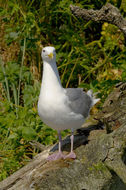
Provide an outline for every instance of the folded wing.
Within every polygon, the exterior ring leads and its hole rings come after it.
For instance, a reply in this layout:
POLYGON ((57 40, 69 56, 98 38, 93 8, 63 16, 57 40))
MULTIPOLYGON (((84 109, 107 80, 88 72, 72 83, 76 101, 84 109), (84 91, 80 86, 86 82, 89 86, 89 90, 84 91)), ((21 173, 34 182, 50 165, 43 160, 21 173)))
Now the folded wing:
POLYGON ((65 89, 66 94, 69 100, 69 106, 73 112, 80 114, 81 114, 85 117, 84 118, 88 117, 89 113, 90 110, 93 105, 93 96, 88 95, 88 93, 84 92, 83 89, 79 88, 69 88, 65 89))

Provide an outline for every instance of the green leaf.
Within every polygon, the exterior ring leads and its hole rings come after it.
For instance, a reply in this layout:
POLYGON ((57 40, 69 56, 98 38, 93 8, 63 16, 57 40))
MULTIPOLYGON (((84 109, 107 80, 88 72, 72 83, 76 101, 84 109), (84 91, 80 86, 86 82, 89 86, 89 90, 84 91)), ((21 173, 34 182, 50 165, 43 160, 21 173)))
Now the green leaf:
POLYGON ((22 135, 25 140, 33 140, 36 136, 37 135, 34 129, 30 127, 23 127, 22 130, 22 135))
POLYGON ((12 133, 14 134, 10 134, 8 138, 8 140, 16 140, 18 137, 17 133, 12 133))

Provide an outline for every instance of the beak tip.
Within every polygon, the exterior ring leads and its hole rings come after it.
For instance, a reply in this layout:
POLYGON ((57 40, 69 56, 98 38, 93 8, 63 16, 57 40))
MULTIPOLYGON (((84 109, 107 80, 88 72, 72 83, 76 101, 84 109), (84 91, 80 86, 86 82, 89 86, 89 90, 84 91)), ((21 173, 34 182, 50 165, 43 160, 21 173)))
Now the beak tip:
POLYGON ((53 57, 53 53, 50 53, 49 55, 48 53, 48 57, 52 59, 53 57))

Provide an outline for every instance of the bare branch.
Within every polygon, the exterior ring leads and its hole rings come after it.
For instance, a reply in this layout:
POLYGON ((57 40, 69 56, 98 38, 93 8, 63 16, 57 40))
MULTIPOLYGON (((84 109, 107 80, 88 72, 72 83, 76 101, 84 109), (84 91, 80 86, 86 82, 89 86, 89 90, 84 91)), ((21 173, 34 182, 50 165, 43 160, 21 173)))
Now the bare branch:
POLYGON ((118 9, 119 8, 117 8, 109 3, 107 3, 107 4, 103 6, 100 10, 95 10, 91 9, 89 10, 80 8, 80 7, 72 5, 70 5, 70 8, 72 12, 75 16, 79 18, 83 18, 83 19, 88 21, 90 20, 98 22, 106 22, 116 25, 123 33, 126 39, 126 21, 120 13, 118 9))

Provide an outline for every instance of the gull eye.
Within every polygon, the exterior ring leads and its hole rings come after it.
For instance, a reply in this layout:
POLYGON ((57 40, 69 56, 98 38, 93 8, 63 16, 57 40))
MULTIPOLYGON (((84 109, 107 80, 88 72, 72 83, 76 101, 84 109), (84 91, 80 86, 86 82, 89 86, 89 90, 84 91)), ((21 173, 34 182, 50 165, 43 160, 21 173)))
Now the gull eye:
POLYGON ((45 52, 45 50, 42 51, 45 52))

